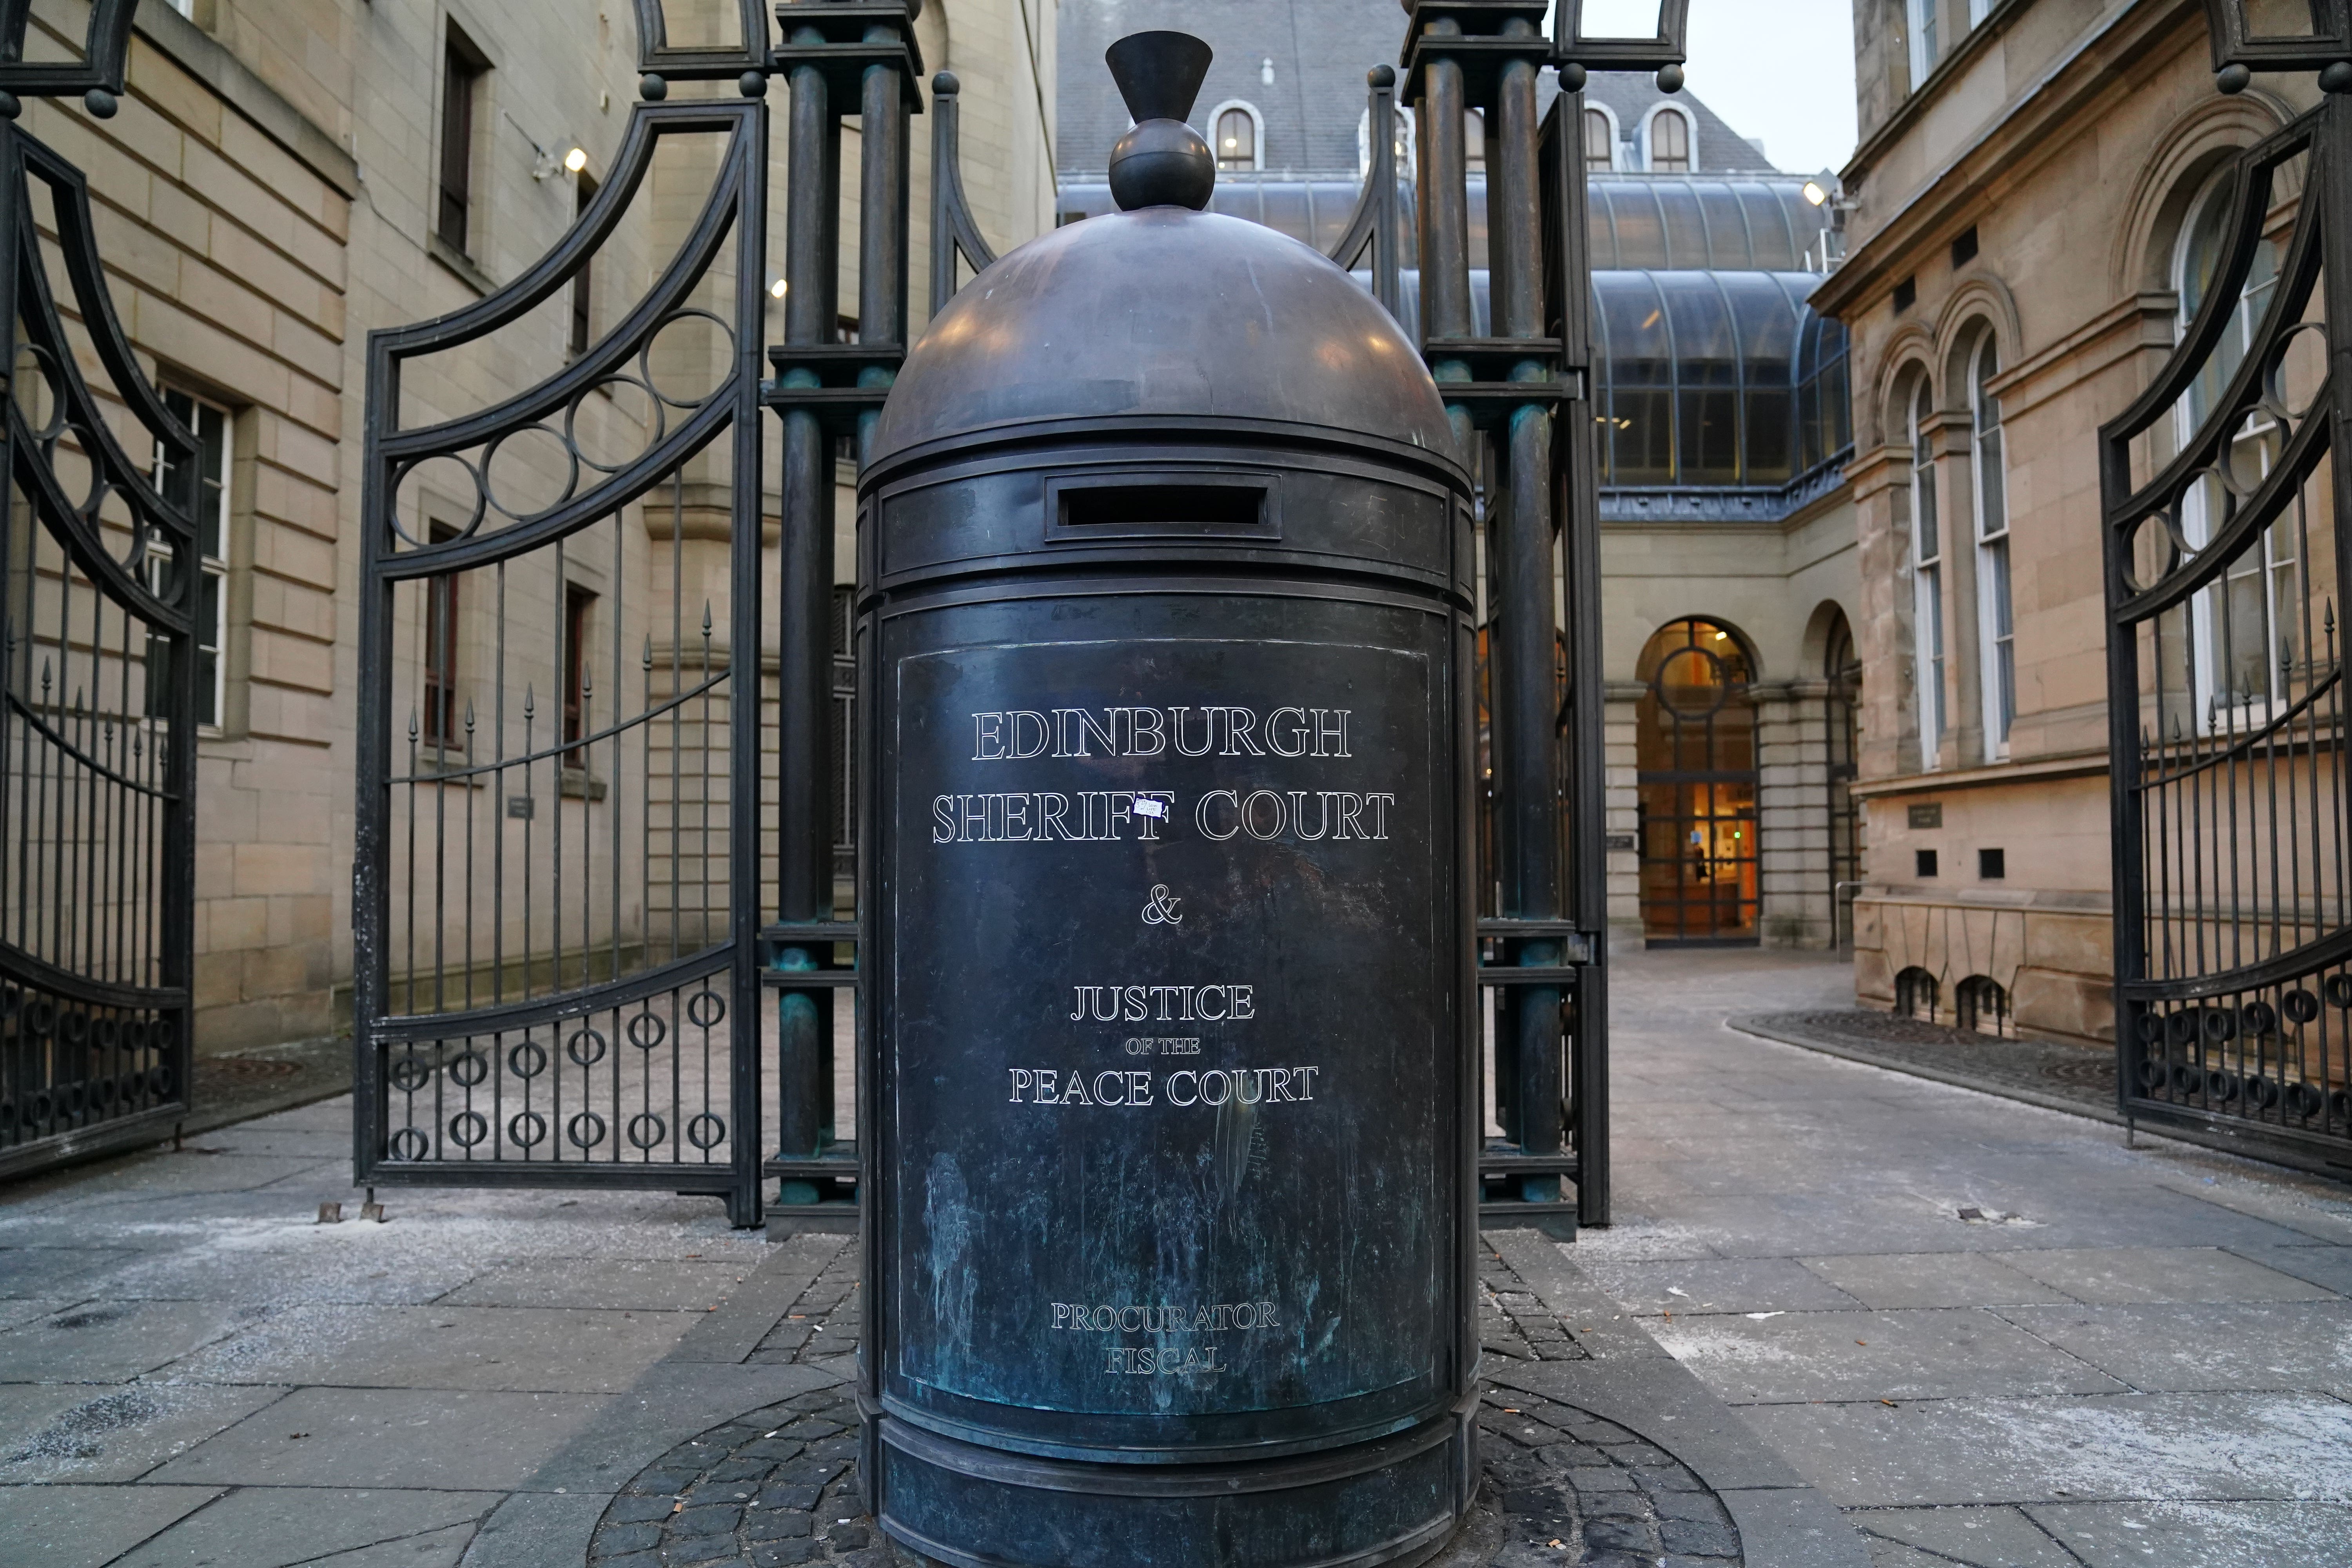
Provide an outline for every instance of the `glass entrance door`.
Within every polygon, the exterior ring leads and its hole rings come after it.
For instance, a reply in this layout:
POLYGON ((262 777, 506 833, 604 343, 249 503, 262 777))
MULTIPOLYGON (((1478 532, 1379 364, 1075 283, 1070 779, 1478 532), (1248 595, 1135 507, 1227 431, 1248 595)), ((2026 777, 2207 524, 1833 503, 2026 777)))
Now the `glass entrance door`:
POLYGON ((1641 901, 1649 945, 1747 945, 1758 941, 1759 847, 1754 711, 1749 697, 1750 660, 1726 628, 1696 618, 1675 622, 1654 635, 1636 671, 1647 688, 1638 705, 1637 777, 1640 810, 1641 901))

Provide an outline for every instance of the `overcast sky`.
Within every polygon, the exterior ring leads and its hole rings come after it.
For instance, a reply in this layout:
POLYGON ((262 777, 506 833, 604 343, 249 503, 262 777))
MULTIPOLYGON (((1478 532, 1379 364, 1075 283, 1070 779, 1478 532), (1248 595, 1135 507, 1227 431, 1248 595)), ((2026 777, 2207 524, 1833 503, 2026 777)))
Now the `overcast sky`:
POLYGON ((1763 138, 1766 154, 1779 168, 1801 174, 1842 167, 1856 143, 1856 118, 1851 0, 1691 0, 1687 87, 1744 136, 1763 138))

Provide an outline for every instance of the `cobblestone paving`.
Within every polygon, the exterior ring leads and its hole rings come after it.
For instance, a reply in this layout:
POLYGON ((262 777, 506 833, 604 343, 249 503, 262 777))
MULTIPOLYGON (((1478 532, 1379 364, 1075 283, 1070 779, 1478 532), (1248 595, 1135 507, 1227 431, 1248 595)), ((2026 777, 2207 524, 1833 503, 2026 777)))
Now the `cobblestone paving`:
POLYGON ((2073 1105, 2111 1119, 2116 1111, 2116 1078, 2113 1053, 2058 1043, 1995 1037, 1872 1010, 1843 1009, 1769 1014, 1732 1019, 1734 1027, 1748 1027, 1790 1043, 1811 1045, 1896 1068, 1924 1068, 1995 1093, 2021 1090, 2073 1105))
MULTIPOLYGON (((634 1478, 599 1522, 590 1551, 591 1568, 772 1568, 818 1563, 866 1568, 916 1568, 923 1562, 889 1543, 864 1512, 856 1484, 856 1413, 846 1385, 810 1393, 715 1427, 674 1448, 634 1478)), ((1488 1387, 1480 1415, 1485 1482, 1471 1521, 1430 1568, 1740 1568, 1739 1537, 1721 1502, 1672 1456, 1612 1423, 1537 1395, 1488 1387)), ((852 1373, 856 1342, 856 1247, 845 1247, 765 1338, 752 1361, 804 1363, 852 1373)), ((1511 1362, 1583 1359, 1588 1353, 1501 1258, 1482 1258, 1481 1335, 1487 1356, 1511 1362)))

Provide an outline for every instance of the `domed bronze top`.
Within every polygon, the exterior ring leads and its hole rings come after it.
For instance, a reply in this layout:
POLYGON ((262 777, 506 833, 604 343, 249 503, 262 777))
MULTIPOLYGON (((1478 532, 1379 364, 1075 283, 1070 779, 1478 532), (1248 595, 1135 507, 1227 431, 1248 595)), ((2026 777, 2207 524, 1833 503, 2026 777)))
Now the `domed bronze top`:
POLYGON ((1192 440, 1310 440, 1419 450, 1449 468, 1455 461, 1443 402, 1412 341, 1373 297, 1323 255, 1266 226, 1223 216, 1160 206, 1071 223, 1011 252, 963 288, 912 349, 880 417, 872 455, 876 464, 919 449, 982 445, 1055 427, 1126 433, 1164 431, 1192 440))

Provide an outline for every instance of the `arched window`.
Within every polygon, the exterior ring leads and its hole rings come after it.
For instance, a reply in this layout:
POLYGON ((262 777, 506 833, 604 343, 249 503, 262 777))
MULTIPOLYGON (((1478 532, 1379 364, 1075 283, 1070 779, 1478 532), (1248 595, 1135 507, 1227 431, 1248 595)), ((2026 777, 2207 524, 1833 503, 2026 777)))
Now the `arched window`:
MULTIPOLYGON (((2302 600, 2296 512, 2267 529, 2261 548, 2246 550, 2231 563, 2221 584, 2200 591, 2192 603, 2195 704, 2201 727, 2208 731, 2261 721, 2260 711, 2282 701, 2298 655, 2302 600)), ((2267 241, 2258 247, 2231 322, 2179 406, 2176 438, 2184 445, 2191 439, 2238 371, 2278 284, 2278 245, 2267 241)), ((2198 195, 2176 257, 2175 282, 2179 302, 2178 331, 2183 334, 2204 304, 2227 258, 2231 186, 2226 167, 2198 195)), ((2227 460, 2239 484, 2249 489, 2268 473, 2277 459, 2282 434, 2275 418, 2259 412, 2236 432, 2227 460)), ((2219 476, 2209 473, 2187 492, 2181 510, 2182 531, 2192 545, 2204 545, 2224 517, 2227 499, 2219 476)))
POLYGON ((1262 150, 1257 118, 1247 104, 1234 103, 1221 107, 1214 116, 1213 148, 1219 170, 1254 170, 1262 167, 1262 150))
POLYGON ((1465 167, 1471 170, 1483 170, 1486 163, 1486 128, 1482 112, 1475 109, 1465 110, 1464 130, 1465 167))
POLYGON ((1647 164, 1650 172, 1663 174, 1689 174, 1695 167, 1691 120, 1679 110, 1664 106, 1652 114, 1647 126, 1647 164))
POLYGON ((1759 893, 1758 774, 1749 658, 1727 628, 1694 617, 1674 622, 1652 637, 1635 672, 1647 688, 1637 706, 1637 781, 1641 865, 1640 895, 1646 934, 1653 945, 1740 945, 1756 942, 1759 893))
POLYGON ((1842 949, 1852 935, 1852 906, 1841 894, 1861 879, 1861 816, 1852 792, 1858 776, 1859 703, 1863 668, 1846 616, 1834 608, 1824 648, 1822 672, 1827 689, 1823 707, 1825 734, 1832 922, 1835 946, 1842 949))
POLYGON ((1908 405, 1907 421, 1911 479, 1911 546, 1914 605, 1914 631, 1921 766, 1924 772, 1937 767, 1945 725, 1945 642, 1941 573, 1943 563, 1938 510, 1937 473, 1933 444, 1931 389, 1926 374, 1916 380, 1908 405))
POLYGON ((1990 385, 1999 371, 1998 350, 1992 332, 1987 328, 1970 361, 1971 470, 1978 553, 1977 573, 1985 750, 1989 760, 2006 757, 2015 710, 2015 671, 2011 578, 2003 442, 1999 403, 1990 385))
POLYGON ((1584 161, 1588 172, 1609 172, 1614 168, 1616 153, 1616 128, 1609 114, 1599 107, 1589 107, 1583 111, 1584 161))
POLYGON ((1939 988, 1936 976, 1926 969, 1914 966, 1904 969, 1895 977, 1895 1012, 1900 1016, 1933 1023, 1936 1018, 1939 988))

